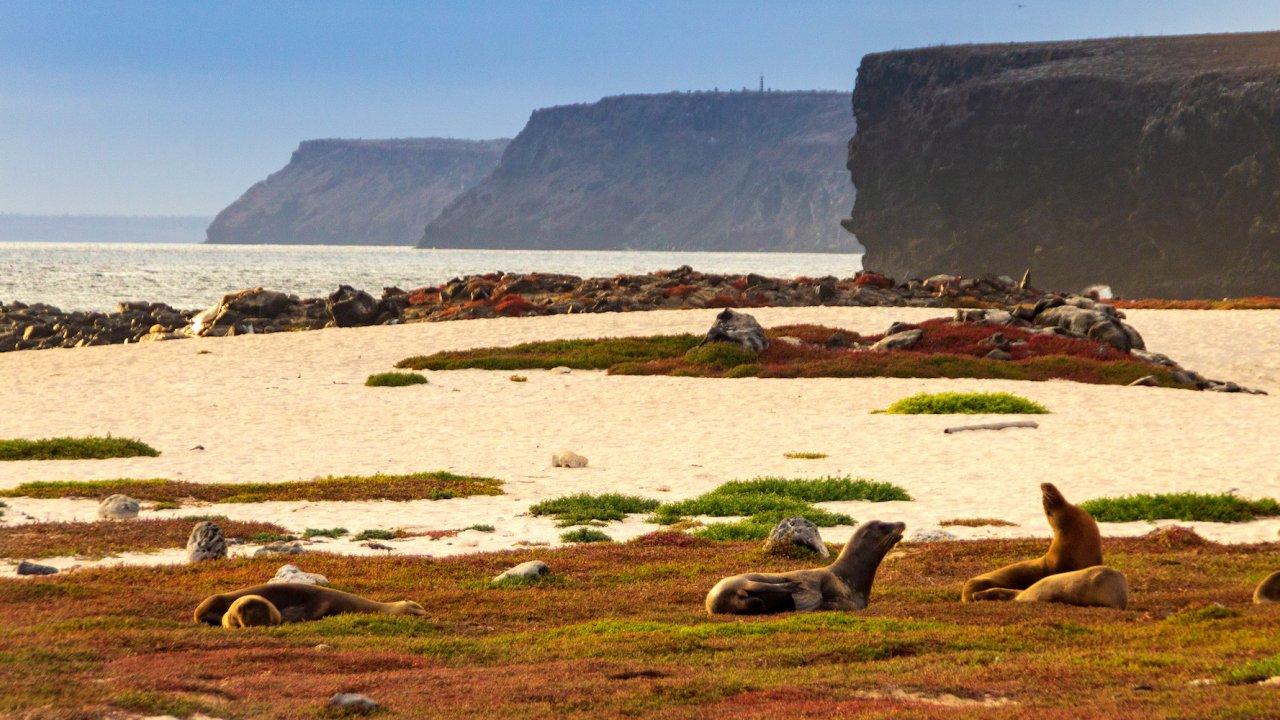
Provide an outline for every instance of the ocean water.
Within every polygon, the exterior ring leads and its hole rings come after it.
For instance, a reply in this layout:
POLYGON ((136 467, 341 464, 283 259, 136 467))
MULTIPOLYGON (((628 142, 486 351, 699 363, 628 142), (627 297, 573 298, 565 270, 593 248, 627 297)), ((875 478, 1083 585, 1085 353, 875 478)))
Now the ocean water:
POLYGON ((590 277, 636 274, 688 265, 699 271, 717 273, 757 273, 782 278, 831 275, 847 277, 861 269, 861 254, 604 251, 432 250, 403 247, 349 247, 325 246, 0 242, 0 301, 45 302, 65 310, 113 310, 119 300, 161 301, 178 308, 201 309, 212 306, 226 292, 258 286, 308 297, 326 295, 343 283, 380 295, 383 287, 395 286, 406 289, 438 284, 454 277, 485 272, 555 272, 590 277))

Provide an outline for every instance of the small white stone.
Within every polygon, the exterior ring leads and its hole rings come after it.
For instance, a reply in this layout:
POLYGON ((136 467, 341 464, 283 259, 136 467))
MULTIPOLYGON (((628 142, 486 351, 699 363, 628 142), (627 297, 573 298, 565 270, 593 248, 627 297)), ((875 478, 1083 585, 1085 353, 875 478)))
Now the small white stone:
POLYGON ((549 370, 550 374, 569 374, 572 372, 571 368, 564 366, 558 366, 549 370))
POLYGON ((325 576, 314 573, 303 572, 296 566, 287 564, 280 567, 274 577, 268 581, 269 584, 286 583, 298 583, 314 585, 328 585, 329 582, 325 576))
POLYGON ((498 582, 511 579, 532 579, 540 577, 549 573, 549 568, 545 562, 537 560, 525 562, 513 567, 493 578, 493 582, 498 582))

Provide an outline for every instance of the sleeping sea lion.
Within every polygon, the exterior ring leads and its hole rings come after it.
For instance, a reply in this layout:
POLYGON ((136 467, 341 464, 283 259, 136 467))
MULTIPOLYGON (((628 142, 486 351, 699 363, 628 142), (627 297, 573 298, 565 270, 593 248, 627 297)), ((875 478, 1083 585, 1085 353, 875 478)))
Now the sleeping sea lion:
POLYGON ((1004 588, 995 588, 976 592, 971 596, 971 601, 1010 600, 1025 602, 1051 602, 1090 607, 1108 607, 1122 610, 1127 607, 1128 595, 1127 582, 1123 574, 1109 567, 1099 565, 1080 570, 1050 575, 1038 581, 1025 590, 1020 591, 1004 588))
POLYGON ((839 610, 861 610, 867 606, 876 570, 887 552, 902 539, 905 523, 869 521, 860 525, 835 562, 827 567, 794 571, 780 574, 750 573, 724 578, 715 585, 706 597, 705 605, 709 614, 766 614, 794 611, 839 610))
POLYGON ((1054 537, 1046 554, 1039 558, 1013 564, 973 578, 966 582, 962 590, 962 601, 972 601, 974 593, 993 588, 1024 590, 1047 576, 1102 565, 1101 537, 1096 523, 1088 513, 1067 501, 1056 487, 1049 483, 1042 483, 1041 487, 1044 510, 1048 521, 1054 532, 1054 537))
POLYGON ((283 620, 280 612, 270 601, 258 595, 244 595, 234 601, 221 619, 222 626, 226 628, 272 626, 282 624, 283 620))
POLYGON ((1277 571, 1262 580, 1256 588, 1253 597, 1253 602, 1257 604, 1280 602, 1280 571, 1277 571))
MULTIPOLYGON (((329 588, 300 583, 277 583, 259 585, 228 593, 209 596, 199 604, 194 613, 194 622, 218 626, 238 600, 253 595, 275 608, 281 622, 297 622, 317 619, 343 613, 379 613, 397 615, 425 616, 426 612, 418 603, 407 601, 382 603, 329 588)), ((246 604, 251 608, 256 607, 256 602, 246 604)))

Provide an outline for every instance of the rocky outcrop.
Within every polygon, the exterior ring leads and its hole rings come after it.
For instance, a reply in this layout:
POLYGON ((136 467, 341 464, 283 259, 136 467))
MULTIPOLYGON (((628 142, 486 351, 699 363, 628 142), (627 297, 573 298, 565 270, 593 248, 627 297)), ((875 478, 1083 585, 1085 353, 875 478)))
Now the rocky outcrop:
POLYGON ((477 184, 495 168, 508 140, 471 141, 433 138, 384 140, 314 140, 301 143, 286 167, 250 188, 245 194, 217 215, 207 229, 207 243, 273 243, 292 244, 411 245, 421 236, 422 228, 459 194, 477 184))
POLYGON ((419 247, 468 248, 606 249, 857 252, 860 246, 837 226, 854 195, 842 170, 845 143, 853 132, 847 94, 832 92, 707 92, 609 97, 596 103, 537 109, 489 178, 458 198, 425 228, 419 247))
POLYGON ((1280 32, 934 48, 871 54, 861 61, 853 103, 859 133, 849 144, 848 165, 859 194, 847 226, 867 248, 866 265, 900 277, 924 277, 934 273, 1020 273, 1031 267, 1042 285, 1077 289, 1096 282, 1109 283, 1120 296, 1182 298, 1276 294, 1280 281, 1280 32))

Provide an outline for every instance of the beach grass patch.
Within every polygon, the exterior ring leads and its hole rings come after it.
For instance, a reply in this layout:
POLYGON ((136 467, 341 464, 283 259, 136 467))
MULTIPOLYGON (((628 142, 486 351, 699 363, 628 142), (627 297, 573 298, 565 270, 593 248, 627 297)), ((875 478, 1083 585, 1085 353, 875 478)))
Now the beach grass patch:
POLYGON ((464 529, 478 532, 491 533, 495 532, 495 527, 490 524, 475 524, 464 529))
POLYGON ((694 516, 729 517, 745 517, 751 522, 737 529, 722 528, 714 530, 704 529, 697 531, 704 538, 719 533, 726 538, 732 533, 759 535, 753 527, 765 524, 770 526, 787 517, 801 516, 821 527, 855 524, 853 518, 841 513, 833 513, 817 507, 812 503, 857 500, 876 502, 912 500, 906 491, 892 484, 848 476, 830 477, 813 479, 789 479, 777 477, 762 477, 749 480, 728 482, 707 493, 692 499, 661 504, 650 520, 665 525, 671 525, 694 516))
POLYGON ((479 495, 502 495, 502 481, 490 478, 457 475, 438 471, 391 475, 328 477, 307 481, 264 483, 203 484, 162 479, 128 479, 89 481, 57 481, 24 483, 13 489, 0 492, 0 496, 48 499, 69 497, 100 498, 121 492, 139 500, 172 502, 193 501, 215 503, 250 503, 270 501, 352 501, 380 499, 402 501, 427 499, 438 500, 479 495))
POLYGON ((495 347, 443 352, 401 360, 395 367, 402 369, 431 370, 485 369, 492 370, 550 369, 560 366, 583 370, 606 369, 618 363, 641 362, 680 357, 701 340, 697 335, 684 334, 641 337, 544 341, 521 344, 510 347, 495 347))
POLYGON ((1150 521, 1168 519, 1187 521, 1226 522, 1246 522, 1261 517, 1280 516, 1280 503, 1271 498, 1251 500, 1228 493, 1211 494, 1185 492, 1162 494, 1141 494, 1093 499, 1080 503, 1080 507, 1090 513, 1098 522, 1115 522, 1150 521))
POLYGON ((659 501, 636 496, 613 493, 594 495, 587 493, 581 493, 542 501, 530 507, 528 512, 535 516, 553 516, 560 527, 621 520, 628 514, 651 512, 659 506, 659 501))
POLYGON ((723 342, 711 342, 689 349, 684 356, 685 361, 692 364, 726 370, 740 366, 757 364, 759 353, 745 348, 735 343, 723 342))
POLYGON ((382 529, 366 529, 355 535, 350 539, 354 541, 381 540, 389 540, 401 537, 401 534, 397 531, 382 529))
POLYGON ((371 375, 365 380, 365 385, 371 387, 401 387, 428 383, 428 379, 420 373, 410 372, 386 372, 371 375))
POLYGON ((1267 658, 1250 662, 1227 670, 1221 675, 1221 680, 1228 685, 1241 685, 1258 683, 1280 675, 1280 653, 1267 658))
POLYGON ((965 527, 1009 527, 1016 526, 1016 524, 1002 519, 992 518, 954 518, 938 522, 940 527, 950 527, 954 526, 965 527))
POLYGON ((18 439, 0 439, 0 461, 100 459, 140 457, 156 457, 160 452, 138 440, 108 437, 59 437, 34 440, 18 439))
POLYGON ((592 528, 582 527, 560 534, 560 541, 567 543, 581 543, 612 542, 612 538, 603 532, 592 528))
POLYGON ((819 452, 788 452, 783 454, 786 459, 824 459, 828 457, 828 454, 819 452))
POLYGON ((922 393, 897 401, 882 412, 889 414, 1043 414, 1049 412, 1044 406, 1024 398, 1005 392, 945 392, 941 393, 922 393))
POLYGON ((307 528, 303 534, 303 539, 309 539, 316 537, 337 538, 348 534, 349 532, 346 528, 339 527, 335 528, 322 529, 312 528, 307 528))
MULTIPOLYGON (((99 558, 126 552, 146 552, 185 547, 196 518, 118 521, 66 522, 42 522, 0 527, 0 557, 11 558, 82 557, 99 558)), ((267 533, 275 537, 287 537, 287 530, 275 524, 255 521, 235 521, 219 516, 203 518, 217 523, 227 538, 250 538, 267 533)))

